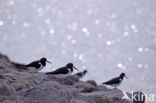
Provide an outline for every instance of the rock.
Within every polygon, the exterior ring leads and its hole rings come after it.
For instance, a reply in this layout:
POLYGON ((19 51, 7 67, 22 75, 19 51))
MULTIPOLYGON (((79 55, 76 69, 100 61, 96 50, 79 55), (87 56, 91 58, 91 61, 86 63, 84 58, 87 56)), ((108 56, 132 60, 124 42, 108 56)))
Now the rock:
POLYGON ((32 74, 34 75, 28 74, 26 76, 25 72, 21 77, 23 78, 16 80, 17 81, 12 83, 12 85, 15 87, 16 91, 20 91, 19 90, 27 88, 28 89, 33 87, 37 85, 39 85, 45 82, 46 81, 50 80, 49 79, 47 76, 42 73, 32 74))
POLYGON ((9 57, 5 55, 0 53, 0 59, 2 59, 8 62, 10 62, 10 61, 9 57))
POLYGON ((82 100, 75 99, 71 99, 70 103, 88 103, 82 100))
POLYGON ((107 86, 102 85, 98 85, 100 86, 96 86, 96 91, 108 91, 111 90, 106 87, 107 86))
POLYGON ((8 56, 5 55, 0 53, 0 72, 8 72, 12 71, 13 69, 17 71, 25 71, 27 68, 24 67, 24 64, 20 63, 17 63, 10 60, 8 56), (12 70, 7 70, 11 68, 12 70), (4 70, 4 68, 5 68, 5 69, 4 70))
POLYGON ((125 99, 121 100, 121 103, 133 103, 133 101, 125 99))
POLYGON ((21 70, 24 69, 22 70, 27 69, 23 66, 25 66, 25 64, 13 62, 11 62, 16 68, 20 68, 21 70))
POLYGON ((72 85, 77 82, 79 82, 79 79, 75 76, 71 75, 73 76, 69 76, 65 78, 64 78, 59 75, 49 75, 51 74, 48 75, 51 80, 58 81, 60 84, 62 80, 63 82, 64 80, 64 84, 68 85, 72 85))
POLYGON ((97 86, 97 83, 93 80, 89 80, 85 82, 92 84, 93 86, 97 86))
POLYGON ((0 103, 23 103, 23 101, 18 97, 14 87, 11 86, 4 82, 0 82, 0 103))
POLYGON ((71 75, 73 76, 70 76, 64 79, 64 83, 68 85, 72 85, 77 82, 79 82, 79 78, 77 76, 71 75))
POLYGON ((20 78, 21 78, 21 75, 19 73, 15 72, 10 72, 12 73, 7 73, 3 74, 3 76, 5 79, 6 80, 10 83, 14 82, 15 81, 20 78))
POLYGON ((0 79, 5 79, 3 75, 4 74, 0 74, 0 79))
POLYGON ((124 100, 126 101, 122 101, 122 99, 121 99, 123 96, 122 91, 118 89, 111 89, 113 90, 105 91, 95 91, 91 93, 83 93, 83 95, 91 98, 97 102, 95 103, 122 103, 120 102, 125 103, 129 103, 131 102, 124 100))
POLYGON ((1 82, 0 85, 0 95, 3 96, 16 96, 16 93, 15 88, 14 88, 6 83, 5 82, 1 82))
POLYGON ((95 90, 95 86, 91 85, 90 83, 82 82, 78 82, 73 85, 73 86, 79 90, 79 92, 87 93, 91 92, 95 90))
MULTIPOLYGON (((106 87, 102 85, 98 86, 94 80, 88 80, 87 82, 83 82, 73 75, 66 78, 58 77, 60 76, 51 75, 47 75, 43 73, 39 73, 34 70, 34 68, 27 68, 23 67, 23 64, 19 64, 11 61, 10 60, 7 56, 2 56, 0 53, 0 103, 131 103, 131 101, 129 101, 125 98, 123 100, 124 94, 121 90, 117 89, 109 89, 106 87), (64 80, 64 85, 61 84, 61 80, 64 80)), ((140 94, 137 92, 138 97, 140 94)), ((133 101, 135 102, 133 103, 139 103, 137 102, 133 101)), ((143 102, 138 102, 141 103, 145 103, 143 102)))
POLYGON ((1 59, 0 60, 0 73, 6 73, 14 71, 14 69, 15 69, 11 63, 6 61, 7 60, 1 59))
MULTIPOLYGON (((26 103, 70 103, 73 98, 75 98, 79 97, 79 93, 78 92, 75 88, 68 86, 64 86, 59 83, 55 81, 50 81, 52 82, 47 82, 41 85, 37 86, 36 87, 26 91, 25 94, 23 98, 26 103)), ((87 101, 86 103, 88 103, 87 101)))

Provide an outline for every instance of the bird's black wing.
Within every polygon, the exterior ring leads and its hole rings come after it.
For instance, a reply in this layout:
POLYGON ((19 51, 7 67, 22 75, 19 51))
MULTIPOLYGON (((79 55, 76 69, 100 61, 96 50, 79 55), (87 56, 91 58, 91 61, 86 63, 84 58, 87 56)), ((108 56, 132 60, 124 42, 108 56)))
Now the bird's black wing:
POLYGON ((120 82, 120 81, 119 77, 115 77, 117 78, 114 78, 106 82, 102 83, 103 84, 109 85, 112 84, 116 84, 120 82))
POLYGON ((40 66, 39 61, 35 61, 30 63, 26 65, 24 66, 26 67, 34 67, 39 68, 40 66))
POLYGON ((58 69, 55 69, 57 70, 50 72, 45 73, 47 74, 67 74, 68 72, 68 68, 66 67, 62 67, 58 69))
POLYGON ((83 72, 79 72, 74 75, 76 75, 80 77, 83 77, 83 72))

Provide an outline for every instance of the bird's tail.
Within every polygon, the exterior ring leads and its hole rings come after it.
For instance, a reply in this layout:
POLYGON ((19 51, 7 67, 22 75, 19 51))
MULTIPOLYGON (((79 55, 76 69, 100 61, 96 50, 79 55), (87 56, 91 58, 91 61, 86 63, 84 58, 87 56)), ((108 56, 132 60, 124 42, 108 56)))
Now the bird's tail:
POLYGON ((24 67, 29 67, 31 65, 27 64, 29 65, 24 65, 24 67))
POLYGON ((104 85, 105 85, 109 84, 106 82, 101 83, 104 85))
POLYGON ((101 83, 104 85, 105 83, 106 82, 101 83))

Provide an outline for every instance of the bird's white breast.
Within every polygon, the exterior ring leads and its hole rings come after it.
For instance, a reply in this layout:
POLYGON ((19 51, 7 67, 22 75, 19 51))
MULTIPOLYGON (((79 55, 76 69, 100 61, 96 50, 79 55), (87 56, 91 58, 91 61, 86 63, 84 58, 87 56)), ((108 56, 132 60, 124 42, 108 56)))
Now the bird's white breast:
POLYGON ((72 72, 70 68, 68 68, 68 72, 67 75, 70 75, 72 72))
POLYGON ((70 68, 66 69, 68 70, 68 73, 64 74, 58 74, 57 76, 61 78, 65 78, 69 76, 70 74, 71 76, 72 70, 71 72, 70 68))
POLYGON ((40 61, 38 64, 40 65, 40 68, 38 68, 38 71, 42 70, 45 66, 42 65, 40 61))

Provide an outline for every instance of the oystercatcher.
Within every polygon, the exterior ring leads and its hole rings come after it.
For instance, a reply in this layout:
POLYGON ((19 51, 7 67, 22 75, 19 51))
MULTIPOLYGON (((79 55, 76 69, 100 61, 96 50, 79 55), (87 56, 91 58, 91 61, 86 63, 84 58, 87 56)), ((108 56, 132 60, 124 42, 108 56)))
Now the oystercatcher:
POLYGON ((101 84, 110 85, 116 88, 116 87, 120 85, 123 80, 124 77, 128 79, 128 77, 124 74, 126 73, 121 73, 119 77, 114 78, 106 82, 105 82, 101 84))
POLYGON ((88 72, 89 71, 85 70, 84 71, 76 73, 76 74, 73 75, 79 78, 77 79, 80 79, 85 76, 86 72, 87 74, 88 72))
MULTIPOLYGON (((59 68, 54 71, 50 72, 47 72, 46 74, 59 75, 59 77, 65 78, 66 77, 70 75, 71 75, 71 74, 73 71, 73 69, 80 70, 74 66, 73 63, 68 63, 66 66, 62 67, 59 68)), ((64 84, 64 82, 62 79, 61 83, 64 84)))
POLYGON ((73 72, 73 68, 77 70, 80 70, 74 66, 73 63, 68 63, 66 66, 62 67, 59 68, 54 71, 45 73, 48 74, 50 74, 59 75, 59 74, 63 75, 68 76, 73 72))
POLYGON ((50 64, 53 64, 45 58, 44 57, 39 60, 35 61, 34 61, 24 66, 25 67, 33 67, 37 69, 37 70, 41 70, 42 69, 46 66, 46 62, 50 64))

